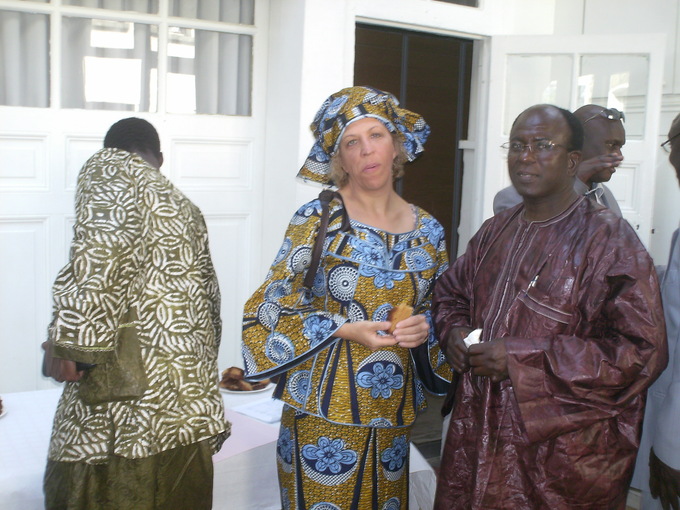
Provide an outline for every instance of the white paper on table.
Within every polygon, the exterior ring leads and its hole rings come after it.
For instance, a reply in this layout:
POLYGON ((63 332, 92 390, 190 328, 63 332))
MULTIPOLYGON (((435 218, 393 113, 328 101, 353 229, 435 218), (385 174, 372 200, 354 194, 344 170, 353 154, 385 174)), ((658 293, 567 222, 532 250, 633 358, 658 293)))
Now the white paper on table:
POLYGON ((231 407, 231 410, 259 420, 268 423, 275 423, 280 421, 283 406, 283 402, 277 399, 267 398, 231 407))

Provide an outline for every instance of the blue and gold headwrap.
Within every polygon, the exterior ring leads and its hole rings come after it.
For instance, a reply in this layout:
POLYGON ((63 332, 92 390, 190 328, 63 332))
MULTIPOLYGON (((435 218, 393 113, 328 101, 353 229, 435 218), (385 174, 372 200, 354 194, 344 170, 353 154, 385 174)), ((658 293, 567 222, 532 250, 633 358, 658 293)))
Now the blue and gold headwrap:
POLYGON ((371 117, 381 121, 390 132, 397 134, 404 146, 408 161, 413 161, 424 149, 423 145, 430 134, 430 127, 420 115, 400 107, 397 98, 390 93, 366 86, 356 86, 343 89, 326 99, 317 113, 310 127, 315 138, 315 142, 304 164, 298 173, 298 177, 327 185, 332 184, 330 177, 330 159, 337 149, 345 129, 351 123, 362 118, 371 117))

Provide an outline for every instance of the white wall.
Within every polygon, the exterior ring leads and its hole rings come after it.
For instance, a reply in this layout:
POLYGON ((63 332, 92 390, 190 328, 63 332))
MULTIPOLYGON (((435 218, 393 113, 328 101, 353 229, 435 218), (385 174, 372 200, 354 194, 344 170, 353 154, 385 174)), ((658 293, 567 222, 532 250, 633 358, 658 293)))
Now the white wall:
MULTIPOLYGON (((676 60, 678 42, 676 36, 679 12, 676 0, 650 0, 641 5, 637 0, 481 0, 481 8, 477 9, 429 0, 279 0, 272 3, 268 87, 266 190, 265 199, 268 209, 264 216, 263 259, 261 273, 265 272, 281 240, 285 226, 293 211, 303 202, 316 196, 319 187, 295 182, 295 175, 313 142, 308 126, 321 103, 328 95, 353 83, 354 45, 354 29, 357 22, 466 37, 476 40, 470 139, 465 142, 465 164, 467 170, 464 179, 463 207, 459 232, 461 249, 481 224, 488 209, 480 189, 484 164, 479 148, 483 148, 485 118, 496 113, 486 111, 487 72, 489 36, 506 35, 642 33, 662 31, 667 34, 667 62, 665 90, 680 89, 676 60)), ((674 175, 659 164, 659 191, 651 247, 658 253, 664 253, 677 220, 668 216, 667 190, 674 175)), ((661 132, 667 132, 666 120, 672 113, 666 99, 663 106, 661 132)))
MULTIPOLYGON (((643 2, 636 0, 555 0, 555 34, 613 34, 662 33, 666 35, 666 50, 664 66, 664 79, 659 130, 659 144, 665 141, 668 130, 673 119, 680 111, 680 39, 678 35, 680 24, 680 3, 676 0, 647 0, 643 2)), ((673 231, 677 228, 680 217, 680 211, 677 206, 680 193, 674 171, 668 162, 666 153, 659 149, 656 168, 656 187, 652 228, 653 232, 649 248, 657 264, 665 264, 673 231)), ((625 146, 623 152, 625 158, 625 146)))
MULTIPOLYGON (((309 126, 324 98, 340 89, 353 84, 354 49, 354 30, 357 22, 466 37, 477 40, 477 50, 483 54, 488 36, 500 34, 552 34, 555 15, 553 0, 482 0, 480 9, 459 6, 433 0, 278 0, 271 3, 269 72, 268 79, 267 152, 265 201, 267 208, 264 218, 265 238, 262 243, 263 257, 261 272, 263 276, 281 241, 286 225, 296 207, 319 194, 319 187, 294 181, 295 177, 313 142, 309 126)), ((481 209, 464 201, 460 231, 462 248, 482 222, 481 209)), ((474 74, 479 77, 472 98, 484 99, 484 69, 475 69, 474 74)), ((466 156, 466 169, 475 166, 476 140, 471 135, 466 156)), ((472 123, 485 112, 484 103, 473 103, 472 123)), ((476 183, 467 176, 464 186, 475 187, 476 183)))

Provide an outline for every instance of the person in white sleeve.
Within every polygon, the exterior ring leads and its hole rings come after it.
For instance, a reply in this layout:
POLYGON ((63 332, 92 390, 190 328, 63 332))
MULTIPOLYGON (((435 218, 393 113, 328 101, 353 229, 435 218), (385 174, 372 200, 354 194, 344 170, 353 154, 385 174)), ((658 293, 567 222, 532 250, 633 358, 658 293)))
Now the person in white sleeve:
MULTIPOLYGON (((680 413, 680 350, 676 348, 680 340, 680 228, 673 233, 668 263, 660 278, 667 333, 669 360, 668 366, 659 378, 649 389, 643 426, 643 434, 633 479, 632 486, 642 490, 642 509, 646 510, 680 508, 680 413)), ((674 119, 668 134, 668 139, 661 145, 669 153, 669 160, 674 168, 680 184, 680 114, 674 119)))

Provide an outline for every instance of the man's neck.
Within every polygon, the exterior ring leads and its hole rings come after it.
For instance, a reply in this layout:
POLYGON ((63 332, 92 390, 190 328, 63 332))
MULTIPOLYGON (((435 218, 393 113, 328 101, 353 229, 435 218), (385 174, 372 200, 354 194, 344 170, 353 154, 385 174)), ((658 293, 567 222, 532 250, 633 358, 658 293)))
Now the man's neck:
POLYGON ((528 221, 544 221, 554 217, 565 211, 579 196, 572 188, 556 196, 545 197, 533 199, 534 198, 524 198, 524 218, 528 221))

